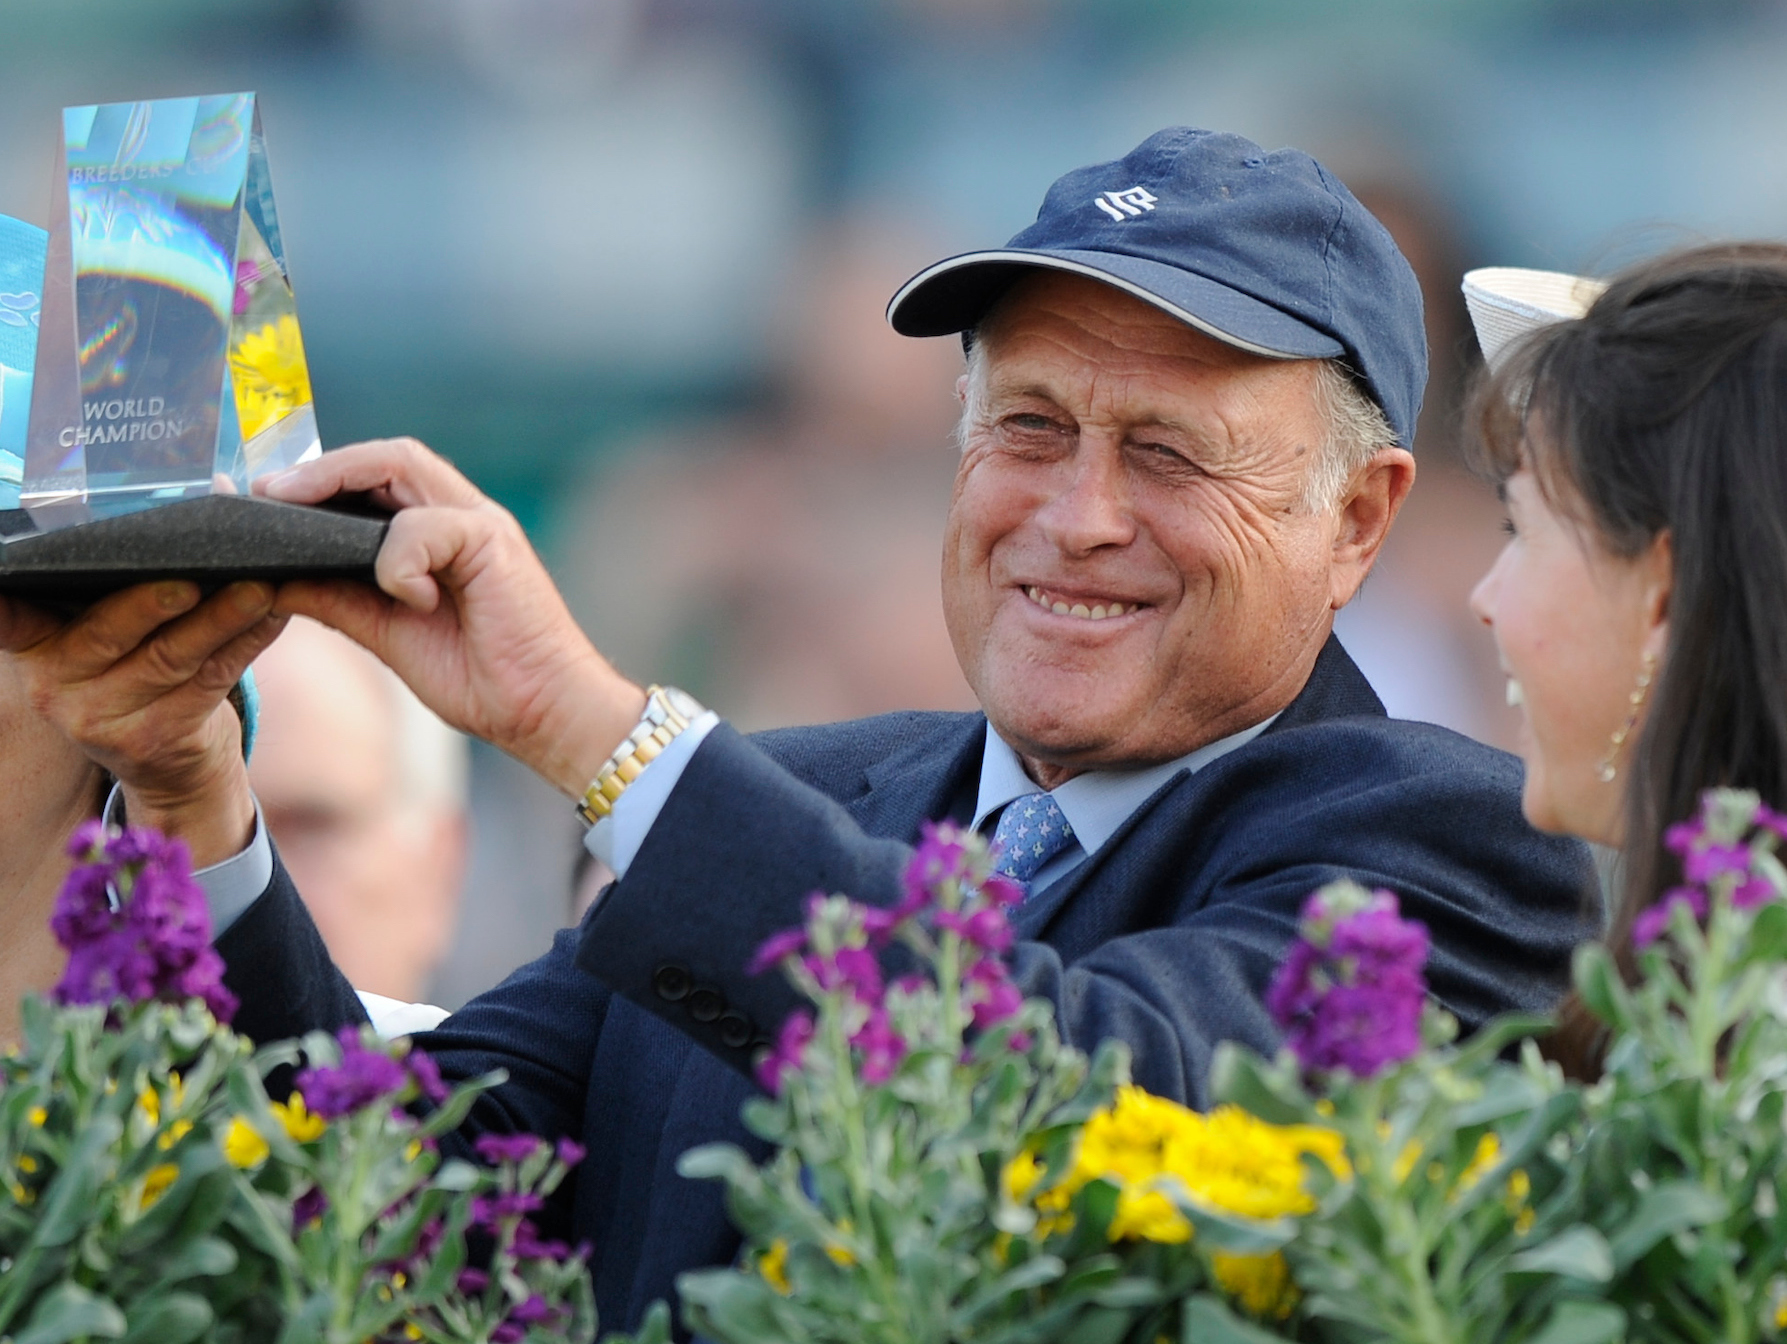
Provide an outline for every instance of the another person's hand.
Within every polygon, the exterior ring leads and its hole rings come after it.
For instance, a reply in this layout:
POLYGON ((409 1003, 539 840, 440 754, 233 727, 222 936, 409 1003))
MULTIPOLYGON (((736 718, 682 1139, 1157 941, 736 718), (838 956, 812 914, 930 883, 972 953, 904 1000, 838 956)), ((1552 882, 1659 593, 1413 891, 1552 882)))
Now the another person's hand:
POLYGON ((186 840, 196 866, 206 867, 240 852, 253 837, 254 806, 243 762, 241 722, 225 698, 252 661, 282 630, 285 618, 273 614, 274 590, 265 583, 238 582, 203 601, 196 585, 181 580, 139 585, 106 597, 72 619, 60 620, 24 602, 0 597, 0 647, 15 656, 34 707, 123 784, 128 819, 186 840))
POLYGON ((444 721, 509 752, 568 795, 577 798, 644 711, 645 693, 614 670, 582 634, 516 520, 422 444, 409 439, 378 441, 340 449, 255 486, 272 499, 311 505, 341 493, 362 492, 396 513, 376 562, 377 590, 358 583, 298 581, 280 589, 277 611, 307 615, 346 633, 392 667, 444 721))

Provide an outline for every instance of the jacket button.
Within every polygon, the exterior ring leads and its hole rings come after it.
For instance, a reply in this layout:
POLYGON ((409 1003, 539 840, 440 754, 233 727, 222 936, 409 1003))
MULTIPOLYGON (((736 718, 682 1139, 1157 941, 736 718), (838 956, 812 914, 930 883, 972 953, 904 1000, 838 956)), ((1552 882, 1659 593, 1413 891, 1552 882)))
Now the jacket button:
POLYGON ((692 980, 687 968, 677 963, 664 963, 657 968, 653 976, 653 987, 660 998, 670 1002, 680 1001, 690 995, 692 980))
POLYGON ((704 986, 692 990, 687 997, 686 1009, 692 1019, 699 1023, 712 1023, 721 1016, 726 1007, 725 1001, 718 990, 704 986))
POLYGON ((742 1048, 753 1038, 753 1025, 742 1015, 735 1011, 725 1013, 719 1020, 719 1033, 724 1046, 735 1049, 742 1048))

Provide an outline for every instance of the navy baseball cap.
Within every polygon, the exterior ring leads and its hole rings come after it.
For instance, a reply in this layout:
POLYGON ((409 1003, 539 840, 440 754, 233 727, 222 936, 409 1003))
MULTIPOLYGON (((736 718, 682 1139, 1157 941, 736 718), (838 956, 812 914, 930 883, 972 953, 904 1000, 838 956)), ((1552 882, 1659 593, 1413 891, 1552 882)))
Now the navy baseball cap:
POLYGON ((897 332, 913 337, 970 331, 1018 278, 1039 268, 1097 278, 1157 307, 1218 340, 1271 359, 1341 359, 1380 407, 1403 447, 1411 447, 1427 375, 1422 296, 1412 269, 1387 231, 1336 177, 1308 155, 1290 148, 1269 152, 1239 135, 1173 127, 1154 134, 1122 159, 1071 171, 1050 187, 1035 222, 1000 249, 970 252, 935 263, 909 280, 891 299, 886 316, 897 332))

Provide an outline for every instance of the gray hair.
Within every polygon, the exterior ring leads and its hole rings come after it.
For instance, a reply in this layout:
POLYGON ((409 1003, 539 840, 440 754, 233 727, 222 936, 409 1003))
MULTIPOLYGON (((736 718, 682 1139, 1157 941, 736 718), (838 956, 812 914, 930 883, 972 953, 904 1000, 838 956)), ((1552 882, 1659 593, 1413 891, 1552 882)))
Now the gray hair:
MULTIPOLYGON (((1335 508, 1349 481, 1377 452, 1398 446, 1398 439, 1381 408, 1368 396, 1345 365, 1338 358, 1318 361, 1314 392, 1317 408, 1327 427, 1326 441, 1306 475, 1302 503, 1312 513, 1335 508)), ((972 423, 981 411, 986 391, 987 360, 985 343, 970 334, 967 343, 966 387, 963 410, 954 433, 958 449, 965 449, 972 423)))

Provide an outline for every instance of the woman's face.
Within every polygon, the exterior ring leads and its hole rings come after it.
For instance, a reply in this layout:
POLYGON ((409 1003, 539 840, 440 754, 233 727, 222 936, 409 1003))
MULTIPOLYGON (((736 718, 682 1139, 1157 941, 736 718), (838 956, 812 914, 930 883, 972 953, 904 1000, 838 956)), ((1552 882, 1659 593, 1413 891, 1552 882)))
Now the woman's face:
POLYGON ((1670 549, 1665 535, 1645 554, 1629 561, 1613 555, 1598 541, 1589 525, 1559 513, 1546 501, 1530 469, 1523 467, 1505 482, 1504 497, 1509 516, 1509 538, 1496 562, 1473 591, 1470 607, 1493 631, 1511 696, 1522 712, 1518 747, 1526 765, 1522 811, 1534 827, 1610 845, 1621 843, 1623 785, 1645 708, 1616 748, 1614 738, 1628 723, 1648 654, 1659 658, 1665 643, 1670 549), (1601 778, 1607 763, 1615 767, 1614 781, 1601 778))

